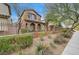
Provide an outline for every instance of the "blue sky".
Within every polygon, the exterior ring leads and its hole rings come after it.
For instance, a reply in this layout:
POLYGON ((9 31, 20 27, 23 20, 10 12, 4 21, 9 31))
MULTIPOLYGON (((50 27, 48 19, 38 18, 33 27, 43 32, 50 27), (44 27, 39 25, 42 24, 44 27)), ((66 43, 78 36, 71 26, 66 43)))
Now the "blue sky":
MULTIPOLYGON (((34 9, 36 12, 42 16, 43 19, 46 12, 46 9, 45 4, 41 3, 18 3, 17 6, 20 11, 22 11, 26 9, 34 9)), ((13 5, 14 4, 10 4, 11 8, 11 17, 14 23, 15 22, 18 20, 18 16, 16 11, 13 5)))

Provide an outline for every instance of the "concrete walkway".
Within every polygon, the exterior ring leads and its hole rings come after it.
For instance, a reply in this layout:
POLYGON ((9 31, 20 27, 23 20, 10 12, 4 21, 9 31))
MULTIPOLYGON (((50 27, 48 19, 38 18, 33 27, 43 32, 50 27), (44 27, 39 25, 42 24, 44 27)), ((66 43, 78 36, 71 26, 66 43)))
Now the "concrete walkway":
POLYGON ((78 31, 74 32, 74 33, 72 37, 64 50, 62 54, 63 55, 79 55, 79 31, 78 31))

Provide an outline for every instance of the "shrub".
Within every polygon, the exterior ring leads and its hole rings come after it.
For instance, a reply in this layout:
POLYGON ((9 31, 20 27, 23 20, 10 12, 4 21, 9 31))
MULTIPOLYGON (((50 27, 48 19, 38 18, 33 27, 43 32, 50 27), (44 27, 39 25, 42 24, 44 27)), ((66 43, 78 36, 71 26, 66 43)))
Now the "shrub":
POLYGON ((62 29, 62 34, 61 35, 64 36, 65 38, 70 38, 72 35, 73 34, 73 31, 69 31, 70 29, 62 29), (68 31, 69 31, 69 32, 68 31))
POLYGON ((47 34, 45 32, 40 32, 40 37, 43 37, 47 34))
POLYGON ((27 31, 27 29, 21 29, 21 33, 26 33, 27 31))
POLYGON ((50 35, 47 36, 49 37, 47 38, 52 39, 52 36, 50 35))
POLYGON ((67 43, 67 39, 66 41, 65 38, 62 36, 60 35, 54 39, 54 43, 59 44, 67 43))
POLYGON ((53 48, 57 48, 57 46, 54 42, 50 42, 50 46, 53 48))
POLYGON ((11 37, 7 36, 8 37, 0 37, 0 54, 7 54, 8 52, 8 54, 14 51, 13 45, 11 44, 13 39, 12 35, 11 37))
POLYGON ((73 34, 73 32, 69 31, 71 32, 61 32, 63 33, 59 34, 65 38, 71 38, 71 37, 73 34))
POLYGON ((39 44, 37 47, 36 54, 39 55, 50 55, 54 53, 49 49, 49 46, 43 44, 39 44))
POLYGON ((70 29, 64 29, 66 28, 62 29, 61 28, 61 32, 65 33, 70 29))
POLYGON ((32 43, 32 35, 23 35, 25 34, 21 35, 11 36, 7 36, 3 37, 5 36, 1 37, 0 38, 0 54, 7 54, 11 53, 15 51, 17 51, 24 48, 29 47, 32 43))
POLYGON ((42 41, 44 41, 44 38, 42 37, 39 39, 42 41))
POLYGON ((31 45, 32 43, 32 36, 26 35, 28 36, 24 35, 22 36, 21 34, 20 36, 16 36, 15 38, 16 44, 20 46, 20 48, 25 48, 31 45))
POLYGON ((62 35, 66 38, 71 38, 71 37, 73 33, 71 32, 67 32, 69 33, 62 33, 62 35))
POLYGON ((36 54, 41 55, 47 54, 48 48, 48 46, 43 44, 44 43, 42 43, 38 45, 36 50, 36 54))

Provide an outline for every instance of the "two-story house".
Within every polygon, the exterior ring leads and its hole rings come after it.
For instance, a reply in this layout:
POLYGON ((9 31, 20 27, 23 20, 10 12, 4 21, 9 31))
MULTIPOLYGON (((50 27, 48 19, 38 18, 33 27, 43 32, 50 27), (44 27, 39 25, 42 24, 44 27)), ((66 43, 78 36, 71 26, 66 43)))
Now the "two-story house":
POLYGON ((28 10, 24 10, 24 12, 22 14, 20 22, 20 32, 22 28, 23 29, 28 29, 26 30, 30 32, 39 31, 44 31, 45 29, 45 23, 41 21, 41 17, 35 10, 31 9, 26 9, 28 10))
POLYGON ((0 3, 0 35, 5 34, 7 34, 9 30, 10 22, 10 14, 11 16, 10 10, 10 6, 8 4, 4 3, 0 3))

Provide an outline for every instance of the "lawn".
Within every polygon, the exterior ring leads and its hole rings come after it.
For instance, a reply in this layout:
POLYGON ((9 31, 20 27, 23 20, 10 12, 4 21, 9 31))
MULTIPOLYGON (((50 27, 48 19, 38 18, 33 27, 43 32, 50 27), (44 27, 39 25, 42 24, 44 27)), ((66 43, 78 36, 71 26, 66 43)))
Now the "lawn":
POLYGON ((22 35, 17 35, 5 36, 1 36, 0 39, 0 54, 9 54, 14 52, 25 48, 30 46, 32 44, 33 40, 32 34, 28 35, 30 34, 26 35, 28 34, 20 34, 22 35))

